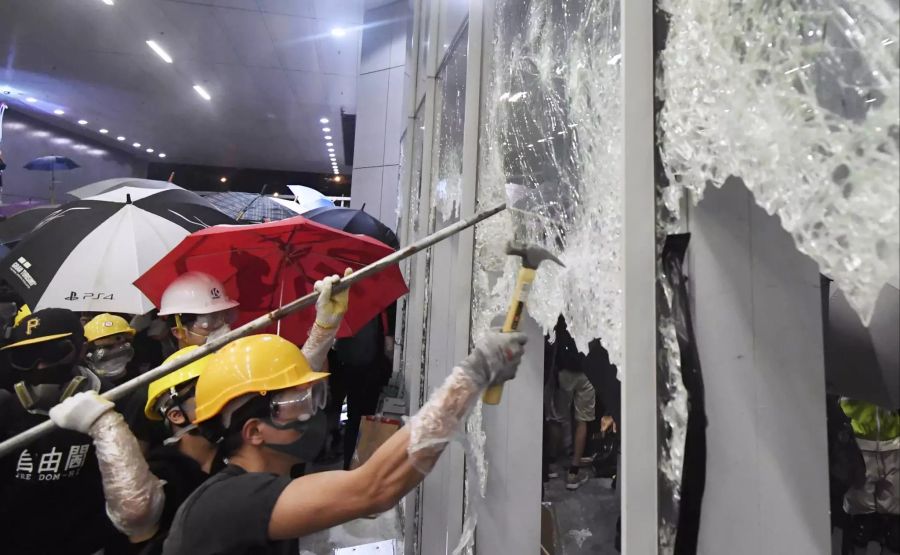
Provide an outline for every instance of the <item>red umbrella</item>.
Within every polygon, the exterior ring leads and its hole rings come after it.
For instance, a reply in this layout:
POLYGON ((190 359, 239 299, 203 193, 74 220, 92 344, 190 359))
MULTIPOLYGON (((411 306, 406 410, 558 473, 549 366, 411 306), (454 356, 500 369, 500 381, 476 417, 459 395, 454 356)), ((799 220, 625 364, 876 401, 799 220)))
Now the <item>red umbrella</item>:
MULTIPOLYGON (((345 268, 359 269, 393 252, 391 248, 371 238, 342 232, 298 216, 274 222, 240 226, 220 225, 201 230, 189 236, 138 279, 134 284, 157 306, 166 287, 178 276, 189 271, 200 271, 216 277, 225 284, 228 295, 240 302, 240 314, 237 324, 242 324, 312 291, 315 281, 333 274, 342 275, 345 268)), ((398 267, 394 266, 351 286, 350 307, 338 333, 339 337, 351 336, 408 290, 398 267)), ((302 344, 315 317, 315 309, 309 309, 286 317, 280 325, 279 334, 295 343, 302 344)))

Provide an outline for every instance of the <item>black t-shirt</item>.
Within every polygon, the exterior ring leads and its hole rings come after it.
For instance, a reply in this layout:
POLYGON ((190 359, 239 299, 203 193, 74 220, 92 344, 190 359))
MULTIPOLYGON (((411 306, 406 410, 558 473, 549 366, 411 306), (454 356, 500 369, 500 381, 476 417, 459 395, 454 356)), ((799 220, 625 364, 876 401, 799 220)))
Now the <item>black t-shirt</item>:
POLYGON ((299 552, 298 540, 272 541, 268 540, 268 527, 275 504, 282 492, 290 482, 290 478, 268 473, 250 473, 235 465, 229 465, 202 484, 182 505, 176 514, 163 549, 164 555, 293 555, 299 552))
MULTIPOLYGON (((49 434, 16 451, 0 460, 0 552, 19 555, 70 554, 94 554, 118 534, 106 515, 101 478, 91 437, 77 432, 57 429, 49 434)), ((1 432, 6 438, 47 420, 47 416, 33 415, 23 411, 1 432)))

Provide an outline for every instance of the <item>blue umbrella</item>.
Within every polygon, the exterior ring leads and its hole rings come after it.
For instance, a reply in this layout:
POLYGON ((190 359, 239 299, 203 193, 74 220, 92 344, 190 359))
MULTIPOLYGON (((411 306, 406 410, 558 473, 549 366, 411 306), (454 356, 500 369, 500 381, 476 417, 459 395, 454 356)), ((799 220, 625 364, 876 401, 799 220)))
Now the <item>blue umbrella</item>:
POLYGON ((338 207, 324 207, 312 210, 303 214, 304 217, 313 221, 348 233, 364 235, 377 240, 395 249, 399 249, 399 242, 397 237, 391 229, 373 216, 361 210, 338 207))
POLYGON ((47 171, 51 171, 50 196, 50 204, 55 204, 55 171, 60 170, 69 170, 81 167, 68 157, 51 155, 36 158, 27 163, 24 168, 28 170, 47 171))

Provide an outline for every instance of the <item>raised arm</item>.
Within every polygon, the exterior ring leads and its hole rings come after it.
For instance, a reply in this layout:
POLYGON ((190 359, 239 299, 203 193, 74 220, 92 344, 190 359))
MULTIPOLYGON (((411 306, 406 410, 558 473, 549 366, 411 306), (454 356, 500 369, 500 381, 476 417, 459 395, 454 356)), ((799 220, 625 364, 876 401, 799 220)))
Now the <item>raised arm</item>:
POLYGON ((386 441, 365 464, 355 470, 317 473, 296 479, 284 490, 276 503, 269 524, 269 537, 274 540, 299 537, 374 513, 387 511, 420 482, 432 467, 479 397, 488 386, 501 383, 514 377, 524 351, 525 335, 517 333, 491 333, 478 343, 472 353, 456 366, 441 386, 407 425, 386 441))
POLYGON ((59 427, 87 434, 92 438, 100 469, 108 517, 116 528, 136 543, 147 540, 156 533, 165 502, 163 482, 150 472, 137 440, 120 414, 114 410, 115 405, 91 391, 76 394, 49 410, 50 417, 59 427))

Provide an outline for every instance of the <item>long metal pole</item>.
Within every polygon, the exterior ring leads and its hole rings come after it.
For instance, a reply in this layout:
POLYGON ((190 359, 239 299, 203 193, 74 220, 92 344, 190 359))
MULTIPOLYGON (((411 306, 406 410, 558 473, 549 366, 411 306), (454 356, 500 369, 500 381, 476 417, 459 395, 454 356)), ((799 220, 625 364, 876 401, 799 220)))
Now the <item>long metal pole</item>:
MULTIPOLYGON (((232 341, 268 327, 273 323, 304 308, 314 305, 318 296, 318 292, 312 292, 250 322, 188 353, 174 361, 162 365, 143 374, 104 393, 103 397, 113 401, 120 399, 130 392, 190 363, 218 350, 232 341)), ((389 255, 339 280, 333 287, 334 292, 345 290, 355 283, 379 272, 439 242, 500 212, 506 208, 505 203, 491 209, 483 211, 469 219, 462 220, 389 255)), ((52 431, 56 426, 50 419, 0 443, 0 459, 52 431)))

